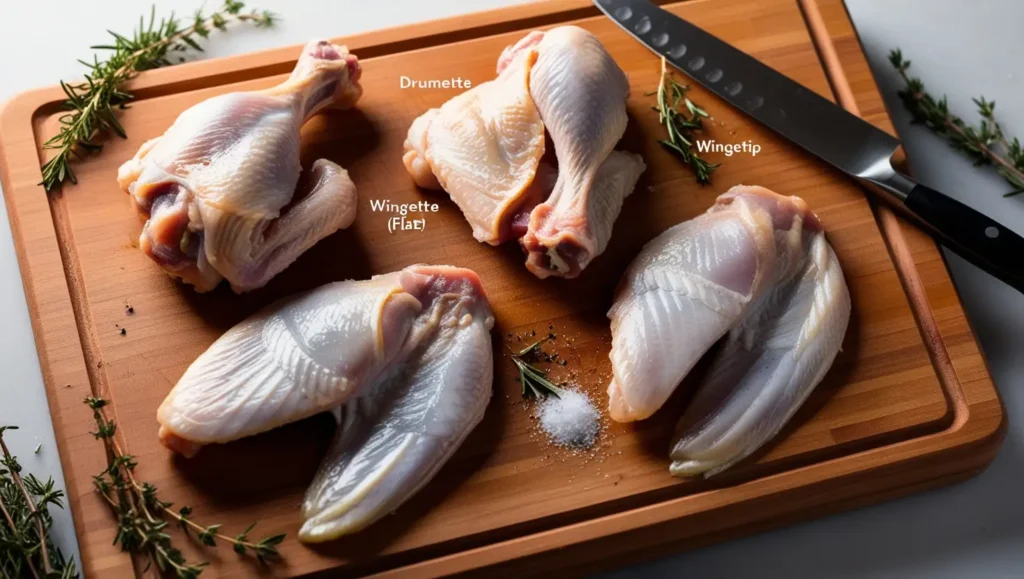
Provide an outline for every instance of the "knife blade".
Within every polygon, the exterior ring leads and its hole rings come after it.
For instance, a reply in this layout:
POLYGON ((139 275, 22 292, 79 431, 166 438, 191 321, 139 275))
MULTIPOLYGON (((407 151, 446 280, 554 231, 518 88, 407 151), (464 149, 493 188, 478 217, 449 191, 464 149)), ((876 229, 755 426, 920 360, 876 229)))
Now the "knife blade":
POLYGON ((891 157, 900 144, 897 139, 777 71, 689 22, 644 0, 593 0, 594 4, 615 23, 644 45, 705 88, 777 133, 850 176, 925 227, 943 244, 969 261, 1023 293, 1024 288, 1024 239, 1005 226, 947 195, 918 183, 892 167, 891 157))

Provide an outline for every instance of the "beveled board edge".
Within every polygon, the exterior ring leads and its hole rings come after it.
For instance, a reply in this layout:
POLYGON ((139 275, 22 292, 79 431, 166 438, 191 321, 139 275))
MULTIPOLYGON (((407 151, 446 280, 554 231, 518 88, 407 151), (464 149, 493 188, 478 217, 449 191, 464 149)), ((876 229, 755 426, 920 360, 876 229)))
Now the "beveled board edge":
MULTIPOLYGON (((883 230, 887 236, 902 236, 904 246, 902 259, 914 264, 913 270, 918 274, 912 281, 916 287, 907 291, 916 316, 926 310, 934 316, 928 325, 930 334, 924 336, 926 343, 940 343, 946 348, 944 353, 951 364, 943 372, 953 372, 961 382, 981 380, 989 385, 998 400, 998 392, 992 383, 984 357, 975 335, 971 329, 958 294, 954 291, 951 295, 953 299, 939 295, 941 288, 955 287, 939 246, 931 237, 909 220, 891 211, 883 230)), ((852 91, 855 104, 863 118, 888 133, 897 136, 843 0, 817 0, 827 33, 834 47, 839 64, 849 77, 856 77, 860 90, 852 91)), ((897 156, 897 161, 902 155, 902 150, 897 156)))
MULTIPOLYGON (((876 501, 964 478, 983 468, 993 458, 1005 432, 1003 409, 958 300, 953 305, 938 294, 948 295, 952 284, 934 241, 883 209, 876 213, 928 348, 955 412, 953 424, 944 431, 698 495, 683 497, 382 572, 385 577, 403 574, 443 575, 497 567, 532 571, 574 569, 587 561, 629 558, 700 536, 701 543, 876 501), (933 313, 939 305, 947 315, 937 319, 933 313)), ((89 433, 92 419, 80 400, 95 385, 93 368, 84 352, 67 279, 74 265, 64 265, 65 248, 59 247, 50 205, 59 201, 60 193, 45 196, 39 186, 39 155, 35 148, 32 118, 51 113, 64 95, 57 86, 21 94, 0 109, 0 172, 44 378, 61 456, 88 457, 89 474, 73 477, 82 488, 67 489, 78 534, 86 533, 91 525, 82 519, 80 501, 101 500, 81 483, 103 468, 105 457, 89 433), (59 296, 44 294, 34 280, 61 277, 59 296), (66 361, 58 367, 48 362, 55 357, 66 361)), ((587 0, 562 0, 536 3, 356 35, 341 41, 369 57, 597 15, 587 0)), ((141 98, 286 72, 294 65, 295 46, 239 56, 193 63, 144 73, 130 87, 141 98)), ((793 0, 800 2, 821 57, 839 34, 852 27, 840 0, 793 0), (823 25, 813 25, 808 13, 820 8, 830 13, 823 25), (842 17, 834 15, 838 3, 842 17)), ((113 548, 81 553, 87 574, 132 573, 130 561, 113 548)), ((846 82, 847 66, 861 66, 846 56, 822 64, 834 87, 846 82)), ((853 107, 862 99, 879 98, 874 85, 854 95, 853 107)))

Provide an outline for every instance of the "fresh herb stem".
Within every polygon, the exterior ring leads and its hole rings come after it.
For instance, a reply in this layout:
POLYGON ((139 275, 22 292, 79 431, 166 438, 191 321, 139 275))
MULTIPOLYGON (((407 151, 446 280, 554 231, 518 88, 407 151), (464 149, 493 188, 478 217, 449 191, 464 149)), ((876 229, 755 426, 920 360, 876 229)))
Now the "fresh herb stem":
POLYGON ((973 100, 981 120, 977 127, 968 124, 949 111, 947 96, 936 99, 926 91, 922 81, 907 74, 912 62, 905 59, 898 48, 889 53, 889 60, 900 75, 906 87, 898 93, 905 107, 911 114, 915 123, 923 124, 940 136, 946 139, 952 147, 962 152, 973 161, 976 166, 988 165, 993 167, 1014 189, 1003 195, 1008 197, 1024 192, 1024 149, 1017 138, 1008 139, 994 116, 995 102, 986 100, 983 96, 973 100))
POLYGON ((536 399, 541 399, 551 395, 559 398, 564 394, 564 390, 553 383, 547 377, 547 373, 537 368, 528 361, 536 358, 541 351, 541 347, 546 338, 533 343, 512 356, 512 360, 519 370, 519 380, 521 384, 523 397, 532 397, 536 399))
MULTIPOLYGON (((8 467, 8 474, 12 479, 24 498, 26 507, 31 514, 31 518, 35 520, 38 532, 38 538, 43 539, 46 537, 46 531, 43 520, 39 516, 39 512, 36 507, 33 498, 29 493, 20 474, 20 468, 14 468, 8 467)), ((45 540, 40 540, 39 545, 43 567, 43 571, 47 575, 53 572, 49 560, 48 548, 45 540)), ((0 436, 0 448, 5 459, 12 456, 2 436, 0 436)))
POLYGON ((91 49, 110 51, 109 57, 101 61, 95 54, 92 62, 79 61, 89 69, 82 83, 74 84, 60 81, 67 98, 63 106, 69 112, 61 116, 59 133, 44 143, 44 149, 55 150, 56 154, 42 165, 42 184, 48 193, 66 181, 78 183, 71 165, 72 160, 81 159, 85 154, 98 152, 103 146, 95 139, 100 132, 108 131, 126 139, 126 134, 114 109, 123 109, 134 96, 122 87, 140 72, 173 64, 171 55, 184 53, 190 50, 203 51, 196 38, 206 39, 213 29, 224 31, 230 22, 251 23, 258 27, 270 27, 277 17, 270 12, 253 10, 244 13, 245 3, 234 0, 226 0, 219 10, 207 15, 200 9, 194 15, 189 26, 182 28, 182 22, 172 14, 167 18, 155 21, 155 7, 151 10, 148 26, 141 17, 138 27, 130 38, 110 31, 114 44, 92 46, 91 49))
POLYGON ((277 547, 285 538, 285 534, 272 535, 257 542, 249 541, 248 536, 255 523, 233 538, 219 532, 221 525, 202 525, 191 519, 192 509, 186 505, 175 511, 172 503, 160 500, 157 495, 158 489, 152 484, 138 481, 133 473, 137 463, 132 455, 124 454, 115 438, 116 424, 105 413, 106 400, 88 396, 84 401, 92 410, 98 431, 91 433, 104 443, 108 458, 108 468, 93 478, 95 487, 118 516, 119 526, 115 539, 124 551, 146 554, 161 572, 173 571, 178 579, 195 579, 209 563, 189 563, 179 549, 174 547, 170 535, 164 531, 173 520, 187 536, 193 530, 201 545, 216 546, 218 540, 231 544, 235 552, 244 555, 252 553, 260 563, 279 556, 277 547))
POLYGON ((657 94, 657 107, 651 108, 659 114, 659 122, 666 127, 668 138, 657 142, 677 154, 694 171, 697 182, 703 185, 710 183, 711 175, 720 165, 709 163, 700 157, 693 145, 693 137, 695 132, 704 130, 703 119, 709 118, 708 113, 685 96, 690 87, 677 82, 668 70, 666 58, 661 58, 661 76, 657 91, 653 94, 657 94), (685 107, 685 113, 680 110, 680 104, 685 107))
POLYGON ((2 434, 17 427, 0 427, 0 512, 0 577, 32 577, 36 579, 73 579, 79 576, 73 561, 67 561, 61 552, 53 544, 48 534, 53 522, 48 511, 49 506, 63 507, 62 500, 64 492, 56 489, 52 477, 44 483, 32 475, 22 476, 22 468, 7 446, 2 434))

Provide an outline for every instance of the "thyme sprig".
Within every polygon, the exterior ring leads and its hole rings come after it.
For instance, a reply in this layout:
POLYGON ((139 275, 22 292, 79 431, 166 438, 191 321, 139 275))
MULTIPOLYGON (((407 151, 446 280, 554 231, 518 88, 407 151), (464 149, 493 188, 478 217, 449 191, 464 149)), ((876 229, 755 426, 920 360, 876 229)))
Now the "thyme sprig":
POLYGON ((242 555, 254 555, 259 562, 264 563, 269 559, 279 557, 277 547, 285 538, 285 534, 272 535, 257 542, 250 541, 248 537, 255 523, 233 538, 219 532, 221 524, 203 525, 191 519, 192 509, 187 505, 175 510, 172 503, 159 499, 157 487, 149 483, 138 481, 133 473, 137 463, 134 457, 123 453, 115 439, 116 425, 105 413, 106 400, 89 396, 83 401, 92 409, 97 431, 91 433, 104 443, 108 457, 108 467, 93 478, 95 488, 111 506, 117 516, 119 525, 114 541, 123 551, 144 554, 165 574, 172 573, 180 579, 196 579, 209 563, 190 563, 173 544, 171 535, 166 532, 171 520, 175 522, 187 537, 192 530, 200 543, 207 546, 216 546, 218 541, 231 544, 234 551, 242 555))
POLYGON ((42 482, 32 474, 22 475, 22 467, 9 450, 3 438, 3 432, 18 429, 13 426, 1 426, 0 431, 0 523, 0 577, 9 578, 29 577, 36 579, 73 579, 79 576, 73 560, 66 560, 63 554, 53 543, 49 535, 52 524, 49 507, 63 508, 63 491, 56 489, 52 477, 42 482))
POLYGON ((67 180, 78 183, 70 162, 90 153, 97 153, 103 146, 95 139, 100 132, 110 132, 126 139, 126 132, 117 117, 116 109, 124 109, 133 96, 122 87, 141 71, 167 66, 184 60, 182 52, 203 50, 197 39, 206 39, 213 30, 225 31, 230 22, 251 23, 258 27, 270 27, 277 17, 268 11, 245 11, 245 3, 235 0, 226 0, 220 9, 208 15, 200 9, 193 16, 187 25, 173 14, 157 21, 153 7, 147 24, 142 17, 131 37, 109 31, 114 43, 92 46, 94 50, 110 51, 108 57, 102 61, 94 53, 93 62, 78 60, 88 68, 84 82, 75 84, 60 81, 67 98, 62 107, 70 112, 60 116, 60 131, 43 145, 45 149, 58 151, 53 157, 42 165, 42 184, 48 193, 67 180))
POLYGON ((532 397, 536 399, 541 399, 551 395, 559 398, 564 394, 564 390, 553 383, 547 377, 547 373, 539 369, 531 363, 542 353, 541 346, 547 339, 541 339, 512 355, 511 359, 519 370, 519 380, 521 384, 523 397, 532 397))
POLYGON ((1003 195, 1008 197, 1024 192, 1024 151, 1018 138, 1008 138, 994 116, 995 102, 986 100, 983 96, 973 99, 981 119, 978 127, 969 124, 950 112, 946 95, 939 100, 927 93, 921 80, 908 74, 912 61, 904 59, 900 49, 893 49, 889 55, 890 63, 895 67, 905 84, 905 89, 897 92, 905 107, 911 114, 914 122, 923 124, 940 136, 946 139, 952 147, 962 152, 978 166, 992 166, 1014 189, 1003 195))
POLYGON ((657 142, 678 155, 694 171, 698 184, 710 184, 711 175, 720 165, 707 162, 701 158, 692 141, 694 133, 703 130, 703 119, 710 117, 705 110, 695 104, 686 96, 689 86, 679 83, 668 70, 666 58, 661 58, 661 75, 658 90, 647 95, 657 95, 657 106, 651 109, 659 113, 659 121, 666 129, 668 138, 657 142), (679 108, 681 104, 685 107, 685 112, 679 108))

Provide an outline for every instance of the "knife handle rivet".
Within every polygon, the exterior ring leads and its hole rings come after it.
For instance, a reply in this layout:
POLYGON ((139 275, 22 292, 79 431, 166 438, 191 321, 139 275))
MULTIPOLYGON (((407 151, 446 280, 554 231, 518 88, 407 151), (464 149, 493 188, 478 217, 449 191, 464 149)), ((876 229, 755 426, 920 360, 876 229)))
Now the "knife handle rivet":
POLYGON ((991 239, 995 239, 999 237, 999 231, 997 227, 993 226, 988 226, 985 230, 985 235, 991 239))
POLYGON ((638 34, 642 35, 648 33, 652 28, 650 17, 644 16, 634 25, 634 31, 638 34))
POLYGON ((668 43, 670 39, 667 33, 662 32, 657 34, 653 36, 651 42, 654 46, 659 48, 664 46, 668 43))
POLYGON ((673 59, 678 59, 685 55, 687 49, 686 45, 681 44, 673 48, 668 51, 668 56, 673 59))
POLYGON ((707 72, 705 77, 707 81, 711 83, 715 83, 719 81, 722 77, 724 73, 721 69, 717 68, 713 68, 707 72))
POLYGON ((738 81, 734 81, 725 85, 724 89, 729 95, 734 97, 738 95, 742 90, 742 84, 738 81))
POLYGON ((688 68, 693 71, 699 71, 705 64, 705 59, 701 56, 695 56, 690 60, 688 64, 688 68))
POLYGON ((763 97, 759 96, 754 96, 748 100, 747 104, 748 108, 752 111, 759 109, 765 102, 763 97))
POLYGON ((628 21, 632 17, 633 13, 631 9, 627 6, 623 6, 618 8, 614 13, 615 18, 623 22, 628 21))

